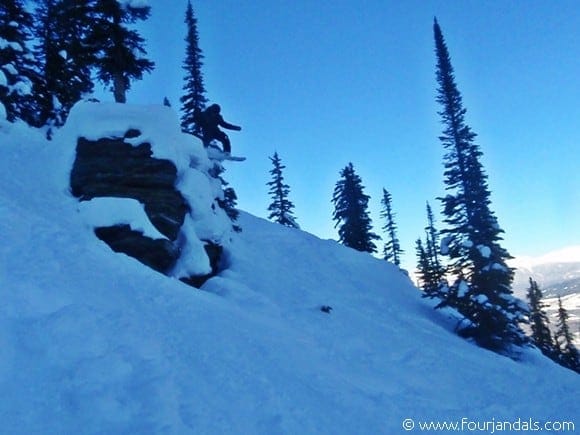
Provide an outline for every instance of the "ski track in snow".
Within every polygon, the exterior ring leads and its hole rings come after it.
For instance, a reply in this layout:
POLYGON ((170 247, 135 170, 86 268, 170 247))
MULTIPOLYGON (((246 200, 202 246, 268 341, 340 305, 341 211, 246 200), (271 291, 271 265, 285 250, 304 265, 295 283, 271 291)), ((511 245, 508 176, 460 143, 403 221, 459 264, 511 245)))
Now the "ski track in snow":
POLYGON ((576 398, 580 385, 579 377, 529 350, 524 352, 519 363, 476 347, 451 333, 454 323, 441 312, 435 312, 397 267, 297 230, 276 225, 243 213, 239 219, 244 232, 234 235, 226 258, 228 268, 199 291, 149 269, 129 257, 114 253, 96 238, 79 215, 76 201, 66 191, 61 143, 43 141, 41 134, 24 126, 0 124, 0 234, 0 391, 0 432, 14 434, 136 434, 232 433, 249 434, 397 434, 404 418, 450 420, 465 417, 475 420, 497 419, 578 420, 576 398), (318 308, 328 304, 334 309, 327 315, 318 308))

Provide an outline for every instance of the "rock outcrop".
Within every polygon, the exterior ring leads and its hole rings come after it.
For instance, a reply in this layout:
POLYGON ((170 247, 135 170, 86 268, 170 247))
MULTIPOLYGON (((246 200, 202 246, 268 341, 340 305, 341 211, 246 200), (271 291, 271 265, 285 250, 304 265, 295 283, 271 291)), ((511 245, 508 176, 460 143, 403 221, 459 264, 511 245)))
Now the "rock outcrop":
MULTIPOLYGON (((131 198, 142 204, 147 218, 159 233, 159 237, 153 238, 123 222, 113 222, 109 225, 94 227, 95 235, 110 246, 113 251, 123 253, 162 273, 174 276, 195 287, 199 287, 209 278, 219 272, 223 248, 221 239, 224 234, 223 223, 212 226, 211 219, 222 222, 225 214, 219 206, 223 193, 211 173, 212 166, 199 163, 200 168, 187 167, 177 158, 172 159, 158 158, 149 137, 127 122, 126 128, 114 135, 107 134, 97 138, 82 136, 82 127, 77 135, 74 161, 70 174, 70 192, 81 201, 90 201, 95 198, 131 198), (177 188, 184 179, 190 180, 187 184, 190 190, 200 189, 193 195, 185 195, 177 188), (183 258, 184 254, 190 256, 192 265, 188 265, 189 258, 183 258), (188 226, 183 224, 189 218, 188 226), (195 218, 201 222, 197 226, 195 218)), ((175 138, 166 138, 169 142, 175 138)))

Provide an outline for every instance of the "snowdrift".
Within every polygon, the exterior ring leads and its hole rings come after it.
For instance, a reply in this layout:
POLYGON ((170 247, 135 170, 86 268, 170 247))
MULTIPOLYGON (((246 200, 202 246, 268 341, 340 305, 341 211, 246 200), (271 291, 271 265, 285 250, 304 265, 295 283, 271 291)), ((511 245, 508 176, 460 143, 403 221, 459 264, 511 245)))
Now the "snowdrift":
POLYGON ((244 232, 232 235, 223 271, 198 290, 153 271, 132 258, 113 252, 96 238, 65 183, 70 162, 70 144, 44 141, 39 133, 18 124, 1 123, 0 128, 0 364, 0 432, 14 434, 114 434, 155 433, 325 434, 402 433, 403 419, 450 421, 466 418, 471 421, 531 419, 541 422, 559 420, 572 421, 578 417, 577 396, 580 378, 531 350, 523 352, 519 362, 485 351, 453 335, 450 324, 425 301, 397 267, 314 236, 242 213, 239 222, 244 232), (333 307, 330 313, 320 312, 322 304, 333 307))

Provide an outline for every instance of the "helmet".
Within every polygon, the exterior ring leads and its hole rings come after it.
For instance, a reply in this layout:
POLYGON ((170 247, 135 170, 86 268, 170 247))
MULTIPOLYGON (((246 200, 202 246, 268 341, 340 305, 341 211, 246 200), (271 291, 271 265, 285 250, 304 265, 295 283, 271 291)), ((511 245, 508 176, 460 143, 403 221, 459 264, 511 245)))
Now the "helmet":
POLYGON ((208 107, 208 109, 209 111, 217 113, 220 113, 221 109, 221 107, 217 104, 213 104, 208 107))

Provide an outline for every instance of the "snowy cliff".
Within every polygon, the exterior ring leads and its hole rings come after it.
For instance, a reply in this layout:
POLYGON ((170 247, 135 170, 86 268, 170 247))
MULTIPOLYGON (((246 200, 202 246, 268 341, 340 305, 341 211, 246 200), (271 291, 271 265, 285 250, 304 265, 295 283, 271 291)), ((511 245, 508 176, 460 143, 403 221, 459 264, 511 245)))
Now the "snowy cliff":
POLYGON ((223 194, 221 183, 213 174, 216 163, 209 160, 206 151, 196 138, 181 133, 177 116, 172 110, 161 106, 131 106, 115 104, 80 103, 75 106, 61 135, 54 140, 59 144, 72 147, 74 152, 70 181, 71 193, 81 200, 79 211, 95 229, 95 234, 115 251, 130 255, 156 270, 198 285, 219 271, 220 257, 231 236, 232 224, 220 204, 223 194))
POLYGON ((543 426, 546 422, 579 420, 575 398, 580 387, 580 377, 528 349, 517 362, 476 347, 452 333, 454 324, 432 309, 396 266, 337 244, 242 213, 240 217, 241 233, 230 232, 231 221, 212 209, 214 190, 203 174, 208 162, 203 150, 177 133, 167 142, 167 124, 175 125, 175 114, 155 108, 150 117, 140 108, 123 108, 122 117, 113 104, 102 113, 75 109, 64 132, 48 143, 40 133, 18 124, 0 124, 0 373, 0 432, 12 434, 156 434, 395 434, 429 420, 474 423, 532 420, 543 426), (94 226, 125 223, 157 239, 164 233, 152 224, 139 203, 125 199, 85 213, 69 186, 77 138, 124 137, 128 126, 139 130, 150 145, 155 158, 175 161, 180 190, 192 208, 182 232, 188 243, 187 273, 208 270, 206 260, 190 261, 203 251, 200 241, 215 238, 226 244, 221 271, 196 290, 173 278, 156 272, 128 256, 115 253, 94 235, 94 226), (329 314, 319 310, 322 305, 333 307, 329 314))

